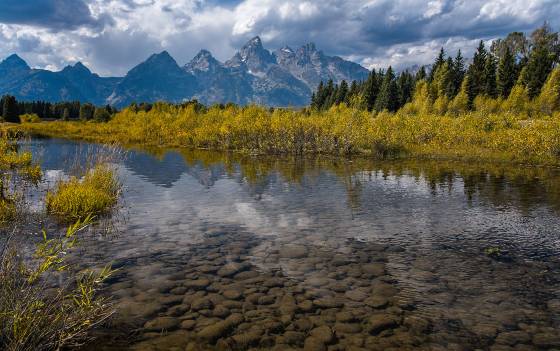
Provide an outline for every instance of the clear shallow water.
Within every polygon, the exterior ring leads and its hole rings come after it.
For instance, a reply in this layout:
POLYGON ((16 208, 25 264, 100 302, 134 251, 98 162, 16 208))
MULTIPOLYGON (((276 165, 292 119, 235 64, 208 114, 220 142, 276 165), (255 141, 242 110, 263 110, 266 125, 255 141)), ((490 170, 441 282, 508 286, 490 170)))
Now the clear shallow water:
MULTIPOLYGON (((100 337, 90 349, 174 350, 221 349, 304 349, 311 350, 456 349, 531 350, 560 348, 560 171, 549 169, 423 161, 375 162, 367 160, 254 158, 200 151, 159 150, 156 154, 132 150, 117 167, 125 189, 123 200, 127 220, 118 223, 119 235, 93 239, 79 258, 82 262, 100 265, 110 262, 120 269, 107 287, 107 293, 115 296, 118 312, 110 330, 100 331, 100 337), (501 248, 502 256, 497 259, 486 256, 486 248, 501 248)), ((96 151, 98 147, 58 140, 39 140, 31 144, 51 179, 67 172, 71 161, 96 151)))

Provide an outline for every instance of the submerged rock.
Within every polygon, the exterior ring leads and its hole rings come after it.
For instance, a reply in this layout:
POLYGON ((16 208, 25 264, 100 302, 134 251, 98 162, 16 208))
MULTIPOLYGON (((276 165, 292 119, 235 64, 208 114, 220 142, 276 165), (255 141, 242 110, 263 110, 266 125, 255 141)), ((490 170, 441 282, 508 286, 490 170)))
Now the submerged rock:
POLYGON ((184 282, 184 286, 189 289, 200 290, 202 290, 209 286, 211 282, 207 279, 197 279, 193 280, 188 280, 184 282))
POLYGON ((533 336, 532 341, 536 346, 545 348, 546 347, 553 347, 557 348, 560 347, 560 335, 557 330, 556 332, 546 333, 538 333, 533 336))
POLYGON ((332 342, 334 338, 334 335, 330 327, 326 326, 322 326, 311 330, 310 333, 311 336, 319 340, 325 344, 328 344, 332 342))
POLYGON ((243 322, 243 316, 240 314, 234 314, 222 321, 208 326, 203 329, 198 333, 198 337, 199 337, 210 342, 215 342, 220 338, 225 336, 236 326, 243 322))
POLYGON ((307 257, 308 254, 308 250, 306 246, 293 244, 287 244, 289 245, 284 245, 280 248, 279 253, 280 258, 297 259, 307 257))
POLYGON ((170 331, 178 328, 180 323, 178 319, 171 317, 159 317, 145 323, 144 329, 148 331, 154 331, 158 332, 165 331, 170 331))
POLYGON ((250 264, 245 262, 243 263, 232 262, 223 266, 217 271, 217 275, 221 277, 230 277, 240 272, 248 270, 251 266, 250 264))
POLYGON ((191 305, 191 309, 194 311, 198 311, 208 309, 212 309, 214 305, 212 301, 207 297, 203 297, 197 299, 193 301, 191 305))
POLYGON ((371 317, 368 322, 368 331, 374 335, 388 329, 392 329, 398 327, 398 322, 396 318, 390 315, 383 314, 381 315, 375 315, 371 317))

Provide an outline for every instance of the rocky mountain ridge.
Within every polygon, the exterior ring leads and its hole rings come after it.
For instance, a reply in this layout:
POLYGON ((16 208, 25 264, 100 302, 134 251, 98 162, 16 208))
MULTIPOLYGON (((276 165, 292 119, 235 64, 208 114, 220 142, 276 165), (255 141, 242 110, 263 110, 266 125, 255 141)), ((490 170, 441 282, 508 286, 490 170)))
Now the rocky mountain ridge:
POLYGON ((151 102, 158 101, 179 102, 194 99, 206 104, 233 102, 239 104, 255 103, 273 106, 303 106, 309 103, 312 93, 319 83, 331 79, 336 82, 366 79, 369 71, 358 64, 335 56, 327 56, 311 43, 294 50, 286 46, 273 52, 265 49, 260 38, 256 37, 249 41, 230 59, 223 63, 213 57, 209 51, 203 49, 187 64, 180 66, 167 51, 152 55, 145 61, 134 67, 123 77, 101 77, 79 62, 58 72, 30 68, 25 61, 15 54, 10 56, 0 63, 0 94, 10 94, 21 100, 43 100, 52 102, 74 100, 93 103, 97 105, 109 104, 122 107, 134 102, 151 102))

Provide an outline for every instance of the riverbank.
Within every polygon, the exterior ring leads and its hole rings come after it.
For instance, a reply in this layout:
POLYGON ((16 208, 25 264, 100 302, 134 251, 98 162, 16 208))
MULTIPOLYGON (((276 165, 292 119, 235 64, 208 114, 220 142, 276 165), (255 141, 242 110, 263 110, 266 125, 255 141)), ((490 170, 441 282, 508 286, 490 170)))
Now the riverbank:
POLYGON ((557 116, 529 119, 527 114, 471 112, 456 116, 440 116, 435 114, 373 113, 341 105, 324 112, 284 110, 271 110, 256 106, 219 108, 215 107, 200 111, 191 105, 175 106, 164 104, 155 104, 149 112, 126 109, 117 114, 108 123, 78 122, 55 122, 25 123, 15 128, 37 135, 125 145, 137 145, 163 147, 181 147, 220 150, 230 150, 251 154, 291 154, 362 155, 383 158, 436 158, 519 163, 535 165, 560 165, 560 120, 557 116))
POLYGON ((99 295, 105 281, 113 272, 110 265, 100 266, 78 265, 72 258, 86 232, 94 233, 93 225, 100 215, 109 213, 116 203, 120 188, 114 168, 100 163, 90 171, 86 170, 83 181, 77 177, 66 180, 61 177, 54 188, 46 193, 46 212, 40 209, 32 210, 33 204, 27 201, 33 196, 35 203, 44 201, 37 198, 43 196, 42 192, 30 193, 30 188, 38 188, 46 176, 32 152, 24 149, 20 140, 4 133, 0 137, 0 282, 0 350, 52 350, 81 345, 91 339, 90 331, 105 323, 114 312, 110 298, 99 295), (31 218, 41 217, 37 223, 31 218))

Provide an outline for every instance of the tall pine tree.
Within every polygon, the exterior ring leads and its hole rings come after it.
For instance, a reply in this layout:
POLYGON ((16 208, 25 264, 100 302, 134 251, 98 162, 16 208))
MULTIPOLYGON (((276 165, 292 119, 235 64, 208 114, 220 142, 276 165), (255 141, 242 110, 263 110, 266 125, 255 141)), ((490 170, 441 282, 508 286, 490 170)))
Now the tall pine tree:
POLYGON ((335 100, 335 104, 337 105, 342 103, 347 102, 347 97, 349 90, 348 83, 344 80, 342 80, 338 89, 337 96, 336 94, 335 100))
POLYGON ((8 95, 4 97, 3 107, 3 111, 2 116, 5 122, 19 123, 20 121, 19 116, 18 105, 16 100, 14 96, 8 95))
POLYGON ((502 56, 499 61, 497 72, 497 91, 500 96, 504 98, 508 97, 516 81, 516 75, 515 59, 509 47, 506 47, 502 56))
POLYGON ((484 94, 492 98, 497 98, 497 89, 496 72, 497 68, 496 67, 496 63, 495 59, 492 54, 488 54, 486 60, 484 74, 485 83, 484 86, 484 94))
POLYGON ((531 52, 528 62, 523 71, 524 73, 521 78, 524 84, 526 85, 529 97, 533 98, 538 95, 548 76, 552 70, 554 61, 554 56, 546 45, 537 45, 531 52))
POLYGON ((369 111, 373 110, 379 91, 379 84, 378 75, 374 68, 369 75, 364 85, 363 94, 366 106, 369 111))
POLYGON ((396 111, 398 104, 398 95, 397 86, 395 80, 395 76, 393 70, 390 65, 384 76, 383 81, 375 105, 375 110, 380 111, 386 110, 391 111, 396 111))
POLYGON ((416 83, 422 80, 425 80, 427 77, 425 66, 422 66, 418 71, 416 74, 415 79, 415 83, 416 83))
POLYGON ((444 47, 442 47, 433 65, 430 72, 429 81, 432 81, 439 67, 440 67, 446 62, 445 59, 445 52, 443 48, 444 47))
POLYGON ((480 41, 478 48, 473 57, 473 61, 468 70, 469 79, 468 82, 468 86, 469 104, 471 104, 476 96, 484 92, 486 83, 485 75, 486 61, 488 54, 484 45, 484 41, 480 41))
POLYGON ((457 95, 459 92, 461 88, 461 86, 465 76, 465 64, 464 59, 462 55, 461 50, 458 50, 455 58, 453 62, 453 73, 454 91, 453 96, 457 95))

